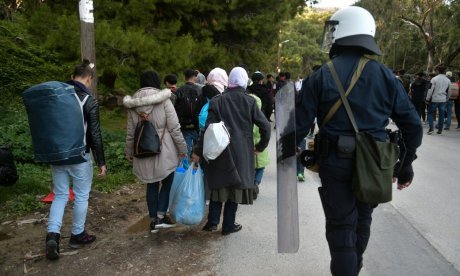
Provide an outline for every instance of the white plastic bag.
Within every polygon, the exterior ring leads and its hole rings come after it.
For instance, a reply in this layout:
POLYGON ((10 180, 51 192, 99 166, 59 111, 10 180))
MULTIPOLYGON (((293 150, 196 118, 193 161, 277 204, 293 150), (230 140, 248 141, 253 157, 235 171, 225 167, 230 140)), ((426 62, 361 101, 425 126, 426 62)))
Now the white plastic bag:
POLYGON ((203 156, 207 161, 216 159, 225 149, 229 145, 230 141, 230 135, 225 125, 222 121, 218 123, 213 123, 209 125, 205 132, 204 136, 203 149, 203 156))

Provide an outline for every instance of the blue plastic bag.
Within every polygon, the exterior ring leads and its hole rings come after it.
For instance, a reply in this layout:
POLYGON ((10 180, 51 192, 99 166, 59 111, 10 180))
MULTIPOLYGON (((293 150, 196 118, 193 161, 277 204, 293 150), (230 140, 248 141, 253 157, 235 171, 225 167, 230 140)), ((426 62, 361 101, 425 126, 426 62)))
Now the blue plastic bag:
POLYGON ((186 225, 198 225, 203 219, 205 212, 205 195, 203 177, 203 172, 201 168, 194 169, 194 163, 191 163, 185 174, 185 175, 182 181, 174 192, 171 189, 170 213, 173 219, 178 223, 186 225))
POLYGON ((176 170, 174 174, 174 177, 169 196, 169 204, 168 208, 171 209, 172 203, 175 195, 178 188, 181 184, 185 176, 186 172, 186 171, 189 166, 187 159, 184 158, 179 166, 176 170))

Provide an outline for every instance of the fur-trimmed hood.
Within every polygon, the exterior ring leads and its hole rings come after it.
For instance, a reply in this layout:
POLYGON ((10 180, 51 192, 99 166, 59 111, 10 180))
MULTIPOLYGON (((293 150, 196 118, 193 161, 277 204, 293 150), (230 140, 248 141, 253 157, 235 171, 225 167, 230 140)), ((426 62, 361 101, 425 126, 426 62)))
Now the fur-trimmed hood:
POLYGON ((170 89, 164 89, 160 90, 155 88, 147 87, 139 90, 132 96, 125 96, 123 99, 123 105, 128 108, 132 108, 144 106, 149 106, 158 104, 170 99, 171 93, 170 89))

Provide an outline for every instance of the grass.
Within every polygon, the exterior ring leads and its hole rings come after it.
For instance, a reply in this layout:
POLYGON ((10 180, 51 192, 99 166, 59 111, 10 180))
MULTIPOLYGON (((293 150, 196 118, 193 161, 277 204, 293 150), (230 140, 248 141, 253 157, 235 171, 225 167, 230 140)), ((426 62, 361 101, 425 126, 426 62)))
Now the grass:
MULTIPOLYGON (((93 189, 105 192, 110 192, 125 184, 134 182, 135 178, 131 171, 131 164, 126 161, 124 156, 124 152, 126 129, 126 112, 122 109, 115 109, 111 111, 105 110, 101 108, 100 118, 103 134, 106 161, 108 169, 107 177, 101 178, 97 177, 98 171, 98 167, 94 167, 93 189)), ((40 201, 40 196, 45 195, 52 191, 52 180, 50 166, 32 163, 17 163, 18 173, 20 177, 17 183, 11 187, 0 187, 0 221, 16 216, 25 214, 44 206, 40 201)))

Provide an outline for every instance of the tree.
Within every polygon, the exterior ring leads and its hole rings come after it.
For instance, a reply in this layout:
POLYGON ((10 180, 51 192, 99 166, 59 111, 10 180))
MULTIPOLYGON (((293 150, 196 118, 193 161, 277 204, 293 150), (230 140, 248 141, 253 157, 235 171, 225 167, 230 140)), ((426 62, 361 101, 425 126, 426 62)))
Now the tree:
POLYGON ((403 46, 403 51, 404 55, 398 55, 398 63, 413 68, 421 68, 424 63, 427 71, 431 72, 436 64, 443 63, 452 66, 458 65, 459 60, 456 60, 460 52, 460 46, 458 40, 458 36, 459 32, 457 27, 460 21, 458 11, 460 4, 458 0, 449 1, 443 0, 385 0, 381 1, 361 0, 355 4, 367 9, 374 15, 377 25, 377 37, 379 44, 383 45, 383 49, 386 54, 384 60, 388 65, 391 55, 389 55, 392 43, 396 53, 396 45, 403 46), (413 60, 406 60, 407 57, 413 60))
POLYGON ((322 64, 328 60, 328 55, 320 50, 320 45, 322 41, 322 34, 324 26, 324 22, 331 16, 332 12, 329 11, 323 12, 310 8, 305 8, 302 13, 298 14, 294 19, 286 22, 280 33, 280 41, 284 41, 289 40, 289 42, 283 44, 282 47, 281 61, 282 69, 290 72, 294 76, 305 76, 311 74, 313 66, 322 64))

